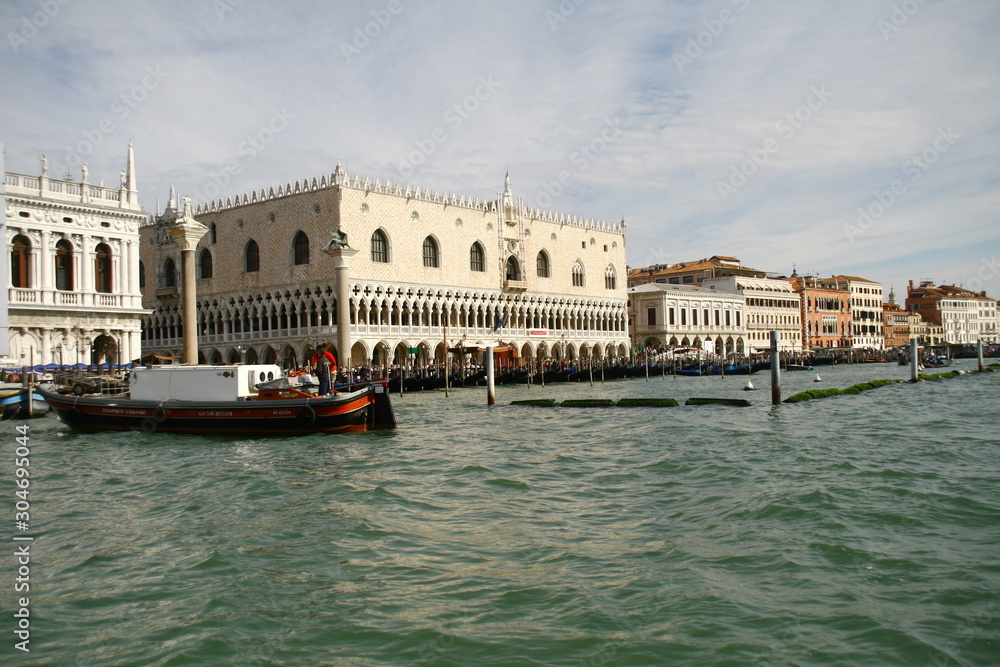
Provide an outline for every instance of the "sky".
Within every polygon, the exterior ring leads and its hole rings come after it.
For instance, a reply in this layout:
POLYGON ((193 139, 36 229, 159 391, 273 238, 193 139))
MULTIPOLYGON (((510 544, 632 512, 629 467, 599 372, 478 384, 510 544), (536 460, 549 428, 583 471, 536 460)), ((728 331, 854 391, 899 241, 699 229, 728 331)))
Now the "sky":
POLYGON ((959 285, 1000 298, 1000 4, 994 0, 694 0, 322 1, 207 0, 186 2, 6 0, 0 4, 0 135, 8 172, 39 174, 41 153, 49 160, 49 176, 80 178, 80 164, 87 162, 91 182, 117 187, 130 140, 134 147, 140 201, 149 213, 165 205, 170 185, 199 203, 330 174, 339 162, 351 174, 481 198, 496 197, 509 170, 513 193, 531 207, 627 225, 627 262, 633 268, 724 255, 775 274, 855 275, 882 283, 903 300, 908 280, 959 285))

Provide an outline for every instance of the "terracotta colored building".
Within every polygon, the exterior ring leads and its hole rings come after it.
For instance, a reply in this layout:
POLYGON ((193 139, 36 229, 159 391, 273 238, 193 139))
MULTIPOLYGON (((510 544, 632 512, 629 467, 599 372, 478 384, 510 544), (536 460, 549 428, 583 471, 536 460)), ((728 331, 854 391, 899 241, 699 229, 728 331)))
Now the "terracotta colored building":
POLYGON ((850 336, 852 320, 850 305, 851 294, 849 290, 825 284, 818 277, 812 276, 794 276, 789 279, 794 290, 800 295, 803 333, 803 344, 805 349, 844 347, 851 347, 850 336))

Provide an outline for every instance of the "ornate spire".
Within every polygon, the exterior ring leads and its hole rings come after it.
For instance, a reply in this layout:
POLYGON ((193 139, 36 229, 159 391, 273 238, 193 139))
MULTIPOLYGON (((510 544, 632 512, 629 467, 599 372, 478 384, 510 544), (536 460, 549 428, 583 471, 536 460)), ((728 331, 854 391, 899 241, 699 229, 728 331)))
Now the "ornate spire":
POLYGON ((505 176, 505 188, 502 197, 502 203, 501 208, 505 218, 505 220, 509 221, 513 219, 513 201, 508 169, 505 176))

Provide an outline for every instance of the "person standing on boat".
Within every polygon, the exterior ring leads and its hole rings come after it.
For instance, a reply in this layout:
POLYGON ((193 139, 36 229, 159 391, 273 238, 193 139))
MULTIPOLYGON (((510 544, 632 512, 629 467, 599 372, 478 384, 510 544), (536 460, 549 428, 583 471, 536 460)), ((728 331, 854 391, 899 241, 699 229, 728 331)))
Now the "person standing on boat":
POLYGON ((322 348, 314 360, 314 365, 319 383, 318 395, 322 396, 330 393, 332 385, 331 378, 337 372, 336 358, 329 349, 322 348))

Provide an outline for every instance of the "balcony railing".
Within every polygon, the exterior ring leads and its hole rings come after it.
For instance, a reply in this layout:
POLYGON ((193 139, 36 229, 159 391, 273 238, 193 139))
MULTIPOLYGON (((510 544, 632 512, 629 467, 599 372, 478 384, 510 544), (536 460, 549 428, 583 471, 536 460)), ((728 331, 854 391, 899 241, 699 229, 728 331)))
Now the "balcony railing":
POLYGON ((47 307, 67 307, 113 309, 118 309, 129 305, 130 298, 134 297, 136 304, 140 299, 139 295, 122 295, 94 292, 69 291, 50 289, 17 288, 11 287, 8 291, 8 303, 12 306, 21 305, 47 307))

